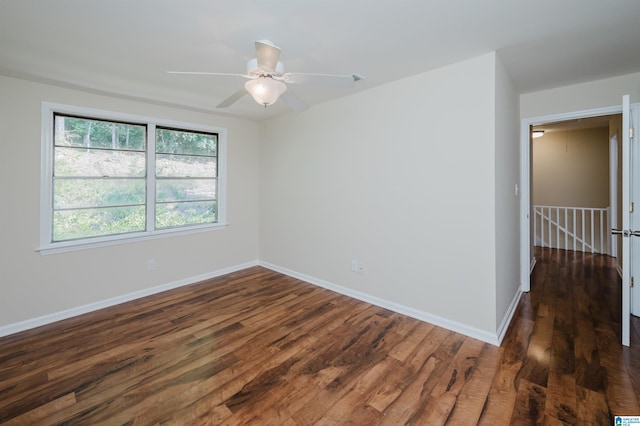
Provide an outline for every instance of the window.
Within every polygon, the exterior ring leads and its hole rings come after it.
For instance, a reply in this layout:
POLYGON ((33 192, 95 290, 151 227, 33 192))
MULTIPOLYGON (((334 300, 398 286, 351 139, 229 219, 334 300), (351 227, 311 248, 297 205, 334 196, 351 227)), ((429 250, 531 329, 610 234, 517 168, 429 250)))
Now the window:
POLYGON ((44 103, 43 112, 41 250, 79 247, 88 244, 112 244, 124 239, 143 238, 177 232, 200 230, 224 225, 224 181, 222 156, 224 149, 225 129, 183 123, 167 122, 143 117, 44 103))
POLYGON ((71 116, 54 113, 53 166, 52 234, 51 241, 55 242, 126 233, 146 230, 146 125, 121 123, 71 116))
POLYGON ((217 156, 217 134, 186 131, 157 127, 156 132, 155 164, 156 182, 156 209, 155 220, 156 228, 169 228, 179 226, 216 222, 217 156))

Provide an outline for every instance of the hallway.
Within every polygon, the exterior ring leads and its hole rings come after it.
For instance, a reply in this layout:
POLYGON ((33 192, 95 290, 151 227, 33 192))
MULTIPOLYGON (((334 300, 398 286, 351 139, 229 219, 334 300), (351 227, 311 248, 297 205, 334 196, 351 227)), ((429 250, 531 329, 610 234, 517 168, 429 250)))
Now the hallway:
POLYGON ((640 415, 640 318, 632 317, 631 332, 631 348, 621 347, 620 313, 621 309, 620 282, 612 258, 603 255, 535 247, 537 264, 532 275, 531 292, 523 295, 520 307, 502 346, 505 351, 503 364, 510 359, 522 365, 515 377, 518 392, 511 423, 551 420, 549 417, 571 424, 612 424, 613 415, 640 415), (535 413, 544 410, 544 415, 535 413))

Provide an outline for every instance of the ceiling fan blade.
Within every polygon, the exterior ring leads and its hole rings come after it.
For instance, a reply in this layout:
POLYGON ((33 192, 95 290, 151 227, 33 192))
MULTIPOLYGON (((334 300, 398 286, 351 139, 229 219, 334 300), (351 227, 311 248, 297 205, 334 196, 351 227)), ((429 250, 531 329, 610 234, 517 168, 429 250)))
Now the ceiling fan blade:
POLYGON ((290 91, 286 91, 281 95, 281 99, 293 110, 297 112, 303 112, 308 109, 308 105, 296 95, 290 91))
POLYGON ((268 41, 264 40, 265 41, 256 41, 255 46, 257 63, 260 68, 265 71, 271 73, 275 72, 279 60, 281 49, 268 41))
POLYGON ((244 87, 239 90, 217 105, 216 108, 224 108, 228 107, 237 101, 241 98, 247 93, 248 93, 244 87))
POLYGON ((310 73, 285 73, 281 78, 288 83, 295 84, 312 84, 337 87, 345 87, 349 88, 354 86, 355 82, 363 79, 363 77, 357 74, 345 75, 322 74, 310 73))
POLYGON ((231 73, 206 72, 192 71, 168 71, 165 73, 170 74, 175 74, 198 75, 203 75, 226 76, 230 76, 239 77, 252 78, 248 76, 243 74, 231 73))

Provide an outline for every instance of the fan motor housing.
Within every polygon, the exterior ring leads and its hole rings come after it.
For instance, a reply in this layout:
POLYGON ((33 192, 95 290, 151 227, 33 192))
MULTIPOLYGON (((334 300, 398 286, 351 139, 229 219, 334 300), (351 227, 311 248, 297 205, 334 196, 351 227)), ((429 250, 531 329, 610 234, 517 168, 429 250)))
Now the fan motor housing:
POLYGON ((271 72, 261 69, 258 65, 257 57, 247 62, 247 75, 251 77, 268 76, 282 76, 284 73, 284 66, 282 62, 278 61, 276 67, 275 71, 271 72))

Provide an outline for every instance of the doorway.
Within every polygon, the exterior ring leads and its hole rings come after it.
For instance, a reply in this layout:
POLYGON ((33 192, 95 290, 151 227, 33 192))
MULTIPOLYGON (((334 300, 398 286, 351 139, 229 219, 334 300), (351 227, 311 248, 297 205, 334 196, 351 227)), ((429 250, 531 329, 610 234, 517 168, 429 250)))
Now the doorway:
POLYGON ((590 119, 598 117, 609 116, 622 113, 622 106, 603 108, 531 118, 522 120, 521 125, 521 213, 521 289, 527 293, 530 289, 530 274, 535 266, 534 247, 534 237, 532 233, 532 221, 534 217, 531 186, 531 163, 532 159, 531 128, 551 123, 558 123, 590 119))
POLYGON ((530 283, 529 276, 535 265, 535 260, 532 256, 533 241, 531 237, 531 130, 533 126, 543 123, 601 116, 622 113, 622 119, 618 137, 621 142, 622 159, 619 163, 622 170, 622 176, 619 182, 622 190, 620 215, 622 219, 622 227, 613 231, 621 235, 621 239, 622 299, 622 344, 628 347, 632 313, 638 314, 640 310, 640 291, 634 288, 634 275, 640 273, 640 225, 640 208, 635 207, 640 199, 640 149, 635 145, 634 125, 640 124, 640 104, 630 104, 629 95, 623 95, 621 106, 618 106, 521 120, 521 162, 520 166, 522 190, 520 224, 521 252, 521 291, 530 292, 530 283))
POLYGON ((611 236, 610 229, 617 228, 619 199, 618 184, 622 176, 618 172, 618 154, 617 135, 622 125, 622 115, 616 114, 539 124, 532 127, 531 154, 531 201, 533 210, 531 223, 534 246, 608 255, 615 258, 617 253, 616 236, 611 236))
MULTIPOLYGON (((538 117, 521 120, 521 185, 522 191, 521 210, 521 289, 525 292, 530 291, 530 276, 535 266, 534 247, 534 237, 532 233, 532 222, 533 216, 531 192, 532 129, 543 124, 586 119, 623 113, 623 124, 620 129, 628 129, 631 117, 630 110, 637 115, 637 105, 630 109, 629 96, 624 96, 622 104, 618 106, 538 117)), ((629 247, 630 238, 623 238, 622 262, 623 266, 622 283, 622 344, 629 346, 629 327, 630 315, 628 307, 629 297, 630 270, 633 265, 629 260, 630 246, 629 247)), ((634 182, 629 173, 630 169, 629 133, 621 130, 622 149, 623 155, 622 167, 623 171, 621 182, 623 189, 622 205, 630 205, 628 196, 632 190, 627 188, 634 182)), ((629 225, 629 214, 626 209, 622 214, 625 237, 629 237, 631 233, 629 225)))

